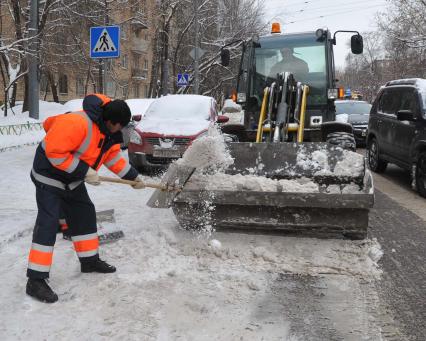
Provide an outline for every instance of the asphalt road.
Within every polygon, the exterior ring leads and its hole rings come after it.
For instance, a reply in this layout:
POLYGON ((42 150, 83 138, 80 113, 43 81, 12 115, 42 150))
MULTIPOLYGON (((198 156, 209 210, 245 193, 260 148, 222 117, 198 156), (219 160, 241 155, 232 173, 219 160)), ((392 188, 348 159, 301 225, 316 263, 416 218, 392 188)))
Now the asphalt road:
POLYGON ((419 196, 411 187, 410 178, 408 173, 393 165, 388 165, 386 172, 382 174, 373 174, 376 193, 376 200, 374 208, 370 212, 370 237, 377 238, 383 249, 384 255, 380 262, 383 270, 382 279, 376 283, 380 300, 381 310, 392 316, 395 324, 393 330, 387 334, 386 329, 390 326, 383 325, 384 331, 383 336, 388 339, 426 340, 426 265, 425 261, 426 229, 426 199, 419 196), (402 334, 394 334, 395 327, 402 334))

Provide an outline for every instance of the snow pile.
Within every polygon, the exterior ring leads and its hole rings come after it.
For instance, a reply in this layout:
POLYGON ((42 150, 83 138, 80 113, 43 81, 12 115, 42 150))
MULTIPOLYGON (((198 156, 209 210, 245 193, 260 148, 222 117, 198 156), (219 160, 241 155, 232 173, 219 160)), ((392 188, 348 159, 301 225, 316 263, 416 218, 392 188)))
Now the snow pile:
POLYGON ((225 141, 223 136, 217 127, 211 126, 205 135, 195 140, 185 152, 182 158, 176 161, 179 164, 196 168, 198 172, 217 172, 223 170, 232 165, 234 161, 226 147, 225 141))
POLYGON ((191 179, 191 183, 203 189, 210 190, 233 191, 246 191, 269 192, 287 192, 310 193, 319 193, 319 185, 306 178, 299 178, 292 180, 276 180, 261 176, 236 174, 234 175, 218 172, 218 173, 204 175, 200 174, 194 175, 191 179))
POLYGON ((5 112, 1 111, 0 114, 3 117, 0 117, 0 125, 12 125, 29 123, 42 122, 48 117, 53 116, 64 113, 68 111, 66 107, 60 103, 43 101, 39 100, 39 119, 37 120, 29 117, 29 111, 22 112, 22 104, 19 104, 12 108, 8 108, 6 117, 3 116, 5 112))
POLYGON ((331 169, 329 161, 330 158, 329 151, 326 147, 315 151, 311 153, 307 151, 305 147, 302 146, 299 150, 297 157, 297 165, 305 170, 311 169, 315 170, 315 175, 329 175, 355 177, 364 174, 365 168, 365 163, 364 156, 348 150, 342 150, 342 158, 336 162, 334 169, 331 169))
POLYGON ((230 99, 226 99, 223 106, 222 111, 222 113, 232 113, 241 112, 242 110, 242 106, 236 103, 232 100, 230 99))
POLYGON ((337 162, 334 171, 334 175, 345 176, 356 176, 364 173, 365 167, 365 161, 364 156, 352 151, 347 150, 343 150, 343 159, 337 162))
POLYGON ((370 258, 374 263, 375 264, 377 264, 384 254, 380 244, 378 243, 376 238, 373 238, 373 243, 369 249, 368 251, 368 255, 370 258))
POLYGON ((70 100, 63 104, 66 109, 66 111, 74 112, 77 111, 82 111, 83 109, 83 99, 74 99, 70 100))
MULTIPOLYGON (((0 134, 0 150, 19 146, 37 144, 42 140, 45 135, 43 128, 38 124, 43 122, 48 117, 57 115, 69 111, 64 105, 53 102, 39 101, 39 119, 37 120, 29 117, 29 111, 22 112, 22 103, 20 103, 14 107, 7 110, 7 116, 0 116, 0 126, 17 126, 14 130, 6 128, 2 129, 2 134, 0 134)), ((0 115, 4 115, 4 111, 0 111, 0 115)))

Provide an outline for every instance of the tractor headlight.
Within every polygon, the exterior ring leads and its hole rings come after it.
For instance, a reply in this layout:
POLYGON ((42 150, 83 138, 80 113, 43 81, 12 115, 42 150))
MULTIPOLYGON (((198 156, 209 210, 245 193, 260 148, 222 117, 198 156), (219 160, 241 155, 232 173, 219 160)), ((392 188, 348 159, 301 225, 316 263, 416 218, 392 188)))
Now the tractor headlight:
POLYGON ((142 139, 138 132, 136 130, 132 130, 130 134, 130 143, 142 145, 142 139))

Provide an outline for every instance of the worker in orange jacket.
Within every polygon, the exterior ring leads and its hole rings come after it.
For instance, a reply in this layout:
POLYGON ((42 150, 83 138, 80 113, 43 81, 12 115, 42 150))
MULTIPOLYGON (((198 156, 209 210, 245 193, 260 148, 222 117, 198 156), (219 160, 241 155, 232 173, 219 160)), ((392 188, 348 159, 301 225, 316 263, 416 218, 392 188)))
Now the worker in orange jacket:
POLYGON ((86 273, 92 272, 107 273, 115 272, 116 268, 100 259, 98 251, 99 242, 97 232, 95 208, 87 193, 85 182, 95 186, 100 184, 97 170, 103 165, 123 179, 138 181, 134 188, 145 188, 137 172, 121 154, 120 144, 123 140, 121 130, 130 122, 131 114, 128 105, 123 100, 112 100, 102 94, 93 94, 85 97, 83 101, 83 111, 67 113, 48 118, 43 124, 46 134, 36 151, 31 176, 36 188, 36 198, 38 210, 29 257, 27 273, 28 280, 26 288, 27 294, 41 301, 51 303, 58 301, 58 297, 45 281, 49 277, 60 212, 62 208, 73 244, 81 265, 81 272, 86 273))

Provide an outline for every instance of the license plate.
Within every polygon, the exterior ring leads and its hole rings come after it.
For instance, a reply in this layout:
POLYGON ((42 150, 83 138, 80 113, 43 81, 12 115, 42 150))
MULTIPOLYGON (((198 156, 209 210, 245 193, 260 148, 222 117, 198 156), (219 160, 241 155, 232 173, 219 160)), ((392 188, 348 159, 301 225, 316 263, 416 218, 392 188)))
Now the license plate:
POLYGON ((180 154, 179 150, 173 149, 154 149, 153 154, 154 157, 174 158, 178 158, 181 157, 181 152, 180 154))

